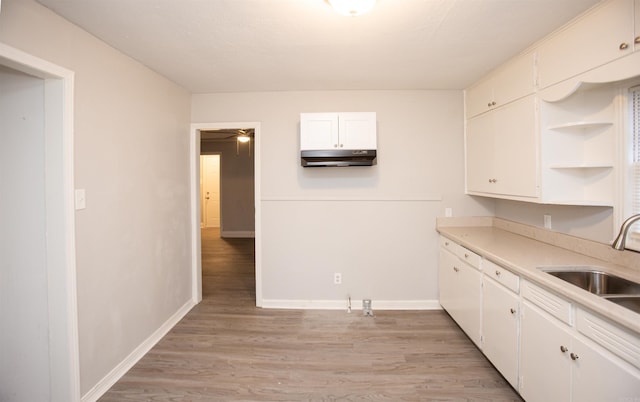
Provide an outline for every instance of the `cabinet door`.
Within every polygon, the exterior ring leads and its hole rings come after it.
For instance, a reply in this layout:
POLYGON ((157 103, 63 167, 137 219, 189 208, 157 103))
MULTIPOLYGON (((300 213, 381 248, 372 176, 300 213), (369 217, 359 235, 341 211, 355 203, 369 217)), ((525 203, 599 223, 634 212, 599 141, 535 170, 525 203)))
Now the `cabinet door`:
POLYGON ((367 149, 376 149, 376 128, 377 124, 376 119, 376 113, 368 113, 339 113, 339 137, 338 148, 362 150, 367 149))
POLYGON ((467 264, 463 262, 457 257, 448 251, 441 249, 440 253, 439 276, 439 290, 440 304, 464 331, 476 345, 480 345, 481 291, 481 275, 479 271, 467 264))
POLYGON ((538 143, 536 133, 536 105, 534 96, 529 96, 495 110, 494 124, 495 128, 494 151, 495 187, 494 192, 507 195, 527 197, 538 197, 538 143))
POLYGON ((620 361, 620 359, 606 351, 596 345, 591 346, 582 340, 575 338, 571 350, 576 360, 572 361, 573 377, 573 401, 587 402, 614 401, 633 401, 640 399, 640 374, 638 370, 620 361))
POLYGON ((535 90, 534 59, 533 53, 527 53, 513 59, 500 69, 494 78, 494 85, 493 89, 495 106, 500 107, 525 96, 532 94, 535 90))
POLYGON ((519 300, 517 295, 495 281, 485 276, 483 284, 482 317, 482 350, 492 363, 515 389, 518 385, 518 328, 519 300))
POLYGON ((337 148, 339 128, 337 113, 301 113, 300 132, 301 150, 315 150, 332 149, 337 148))
POLYGON ((480 272, 464 263, 460 262, 454 266, 453 291, 453 306, 449 312, 459 325, 476 345, 480 346, 481 299, 481 276, 480 272))
POLYGON ((571 362, 569 349, 571 345, 572 337, 563 324, 552 317, 541 312, 525 301, 522 308, 521 325, 520 383, 519 390, 522 397, 528 402, 569 401, 571 388, 571 362))
POLYGON ((493 166, 494 162, 494 140, 495 138, 493 121, 494 117, 493 113, 487 113, 468 120, 466 130, 466 180, 467 192, 476 193, 493 193, 495 185, 493 184, 494 172, 493 166))
POLYGON ((466 90, 465 95, 466 117, 469 118, 476 116, 489 110, 493 107, 492 102, 494 101, 493 86, 493 82, 492 77, 488 76, 466 90))
POLYGON ((614 0, 582 18, 540 46, 538 54, 538 70, 540 87, 543 88, 607 63, 617 58, 630 54, 633 49, 633 0, 614 0))
POLYGON ((454 306, 453 297, 453 284, 455 280, 454 270, 457 263, 459 263, 459 259, 455 255, 448 251, 441 248, 439 252, 439 275, 438 279, 439 291, 439 301, 441 306, 448 311, 454 306))

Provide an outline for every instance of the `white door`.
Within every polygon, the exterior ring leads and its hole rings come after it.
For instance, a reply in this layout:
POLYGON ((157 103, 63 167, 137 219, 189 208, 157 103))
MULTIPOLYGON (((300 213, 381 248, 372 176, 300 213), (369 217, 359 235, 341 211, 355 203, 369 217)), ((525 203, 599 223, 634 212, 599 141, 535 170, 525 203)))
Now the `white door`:
POLYGON ((202 177, 202 204, 203 216, 202 221, 205 227, 220 227, 220 155, 201 155, 202 177))

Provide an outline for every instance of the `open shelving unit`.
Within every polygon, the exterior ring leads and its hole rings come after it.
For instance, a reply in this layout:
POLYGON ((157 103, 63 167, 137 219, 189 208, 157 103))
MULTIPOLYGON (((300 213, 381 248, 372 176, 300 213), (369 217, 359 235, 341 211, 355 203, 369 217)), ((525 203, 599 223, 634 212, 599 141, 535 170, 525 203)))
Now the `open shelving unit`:
POLYGON ((616 152, 615 119, 615 107, 616 91, 612 86, 602 85, 587 85, 577 89, 572 95, 555 102, 541 101, 540 109, 541 139, 541 162, 542 202, 555 204, 613 206, 615 199, 616 152))

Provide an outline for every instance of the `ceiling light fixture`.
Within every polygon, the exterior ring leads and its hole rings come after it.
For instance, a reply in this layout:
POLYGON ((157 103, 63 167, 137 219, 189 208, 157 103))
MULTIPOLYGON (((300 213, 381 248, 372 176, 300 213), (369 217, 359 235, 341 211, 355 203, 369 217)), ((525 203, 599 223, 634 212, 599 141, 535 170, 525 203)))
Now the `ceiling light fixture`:
POLYGON ((376 0, 327 0, 335 10, 341 14, 348 16, 357 16, 365 13, 371 10, 375 4, 376 0))
POLYGON ((239 131, 238 129, 237 140, 237 141, 242 143, 246 143, 250 141, 250 137, 246 132, 245 130, 241 129, 239 131))

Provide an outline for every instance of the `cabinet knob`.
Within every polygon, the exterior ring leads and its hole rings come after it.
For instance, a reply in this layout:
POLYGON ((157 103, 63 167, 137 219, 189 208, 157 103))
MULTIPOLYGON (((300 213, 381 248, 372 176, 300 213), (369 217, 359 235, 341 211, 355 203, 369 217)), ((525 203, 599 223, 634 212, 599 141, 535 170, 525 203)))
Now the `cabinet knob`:
POLYGON ((571 354, 570 352, 570 355, 571 359, 575 361, 576 360, 578 360, 579 356, 576 354, 572 352, 571 354))
POLYGON ((626 43, 621 43, 619 46, 620 51, 621 50, 625 50, 628 49, 629 45, 626 43))
POLYGON ((490 107, 492 106, 492 103, 490 102, 488 102, 487 106, 490 107))
POLYGON ((449 246, 449 242, 445 242, 445 246, 449 246))
POLYGON ((339 146, 336 144, 334 144, 334 148, 337 148, 339 146))
POLYGON ((495 106, 496 104, 495 100, 494 102, 493 100, 491 103, 492 106, 495 106))
POLYGON ((459 268, 458 268, 454 266, 453 269, 455 272, 459 272, 459 268))
POLYGON ((515 314, 516 312, 516 310, 514 308, 510 308, 510 312, 511 314, 515 314))
POLYGON ((564 353, 568 351, 568 348, 562 345, 560 347, 561 352, 564 353))
POLYGON ((640 44, 640 36, 639 36, 635 38, 634 41, 635 44, 640 44))
POLYGON ((340 148, 343 148, 343 144, 340 144, 340 148))
POLYGON ((464 255, 465 259, 468 259, 469 257, 469 256, 466 252, 464 255))
POLYGON ((501 274, 501 272, 497 270, 495 271, 495 275, 499 277, 501 274))

